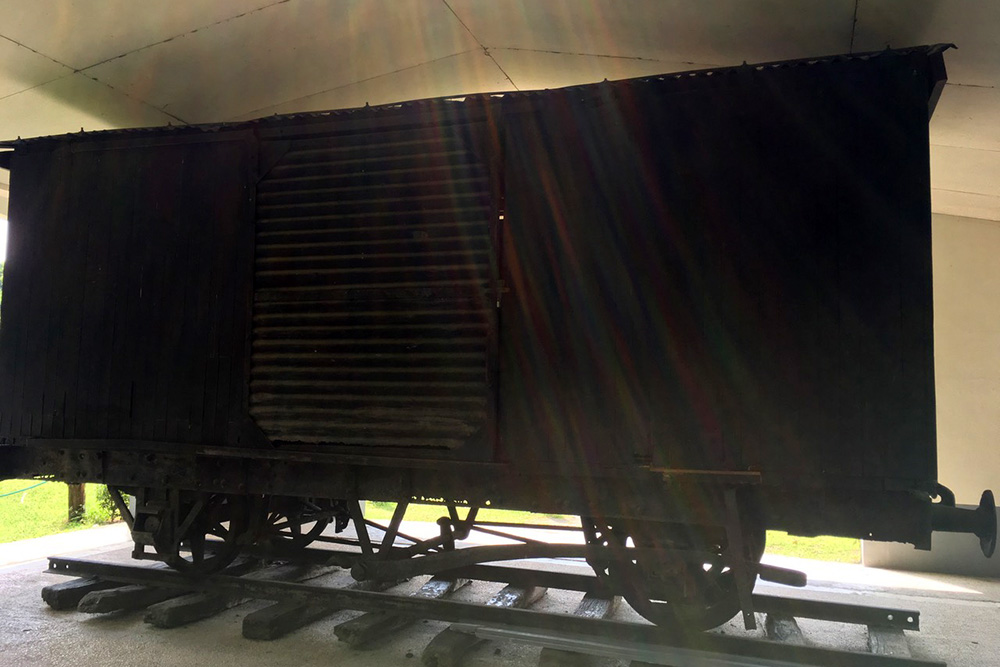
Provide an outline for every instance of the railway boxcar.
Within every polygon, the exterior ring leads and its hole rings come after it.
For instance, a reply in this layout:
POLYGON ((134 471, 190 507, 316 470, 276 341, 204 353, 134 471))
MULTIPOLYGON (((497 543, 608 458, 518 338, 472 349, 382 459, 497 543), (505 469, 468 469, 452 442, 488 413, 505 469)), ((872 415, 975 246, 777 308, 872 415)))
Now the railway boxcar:
MULTIPOLYGON (((0 329, 0 475, 100 482, 137 496, 129 517, 140 556, 151 550, 177 567, 204 571, 224 565, 240 547, 268 536, 301 547, 332 522, 361 521, 357 500, 437 500, 452 504, 439 541, 408 552, 425 570, 473 562, 452 547, 484 506, 579 514, 594 570, 648 617, 712 625, 745 605, 767 528, 907 542, 928 549, 933 529, 977 533, 987 554, 995 545, 995 508, 987 492, 978 511, 960 511, 936 474, 928 121, 944 83, 943 45, 648 77, 545 91, 476 95, 215 125, 98 132, 8 142, 0 158, 11 171, 10 230, 0 329)), ((413 565, 401 557, 372 560, 376 548, 361 536, 358 576, 396 576, 413 565)))

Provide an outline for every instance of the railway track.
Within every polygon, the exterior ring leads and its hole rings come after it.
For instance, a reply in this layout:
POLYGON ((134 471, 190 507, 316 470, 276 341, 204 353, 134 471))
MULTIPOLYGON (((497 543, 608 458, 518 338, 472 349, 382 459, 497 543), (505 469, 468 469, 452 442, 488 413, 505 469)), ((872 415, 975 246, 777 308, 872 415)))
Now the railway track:
MULTIPOLYGON (((243 617, 243 636, 259 640, 275 639, 346 609, 365 613, 336 625, 334 634, 353 648, 367 648, 408 631, 411 626, 423 618, 451 623, 425 646, 420 657, 424 666, 460 666, 468 655, 489 640, 506 640, 543 647, 538 660, 541 667, 584 664, 598 656, 630 661, 634 664, 786 667, 790 665, 900 667, 944 665, 910 657, 903 630, 919 630, 919 613, 915 611, 754 594, 754 606, 763 616, 767 639, 711 632, 691 633, 616 619, 619 601, 565 574, 553 579, 538 571, 518 582, 509 583, 482 603, 458 601, 450 597, 469 582, 469 576, 442 575, 417 577, 418 590, 408 595, 398 593, 400 582, 355 582, 345 586, 330 586, 326 575, 343 571, 335 555, 323 564, 315 552, 310 559, 271 563, 249 558, 238 561, 222 573, 195 580, 161 566, 137 566, 57 557, 49 558, 49 572, 76 578, 45 587, 41 596, 53 609, 100 613, 144 610, 146 623, 167 629, 203 620, 251 600, 265 600, 273 603, 243 617), (854 652, 812 645, 803 636, 796 619, 806 618, 867 626, 870 653, 854 652), (568 583, 573 590, 584 591, 574 613, 540 612, 531 607, 545 596, 547 581, 568 583)), ((502 578, 488 566, 479 566, 491 581, 502 578)))

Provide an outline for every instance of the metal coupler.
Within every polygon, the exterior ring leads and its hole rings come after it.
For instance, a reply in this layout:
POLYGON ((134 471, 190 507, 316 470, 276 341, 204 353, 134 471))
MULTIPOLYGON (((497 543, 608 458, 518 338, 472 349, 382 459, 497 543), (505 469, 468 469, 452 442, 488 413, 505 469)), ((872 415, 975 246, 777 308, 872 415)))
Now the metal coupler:
POLYGON ((971 533, 980 538, 980 544, 983 554, 987 557, 991 557, 995 550, 997 539, 997 515, 993 492, 987 489, 982 495, 979 507, 975 509, 963 509, 941 503, 932 505, 931 512, 931 527, 933 531, 938 531, 964 533, 971 533))

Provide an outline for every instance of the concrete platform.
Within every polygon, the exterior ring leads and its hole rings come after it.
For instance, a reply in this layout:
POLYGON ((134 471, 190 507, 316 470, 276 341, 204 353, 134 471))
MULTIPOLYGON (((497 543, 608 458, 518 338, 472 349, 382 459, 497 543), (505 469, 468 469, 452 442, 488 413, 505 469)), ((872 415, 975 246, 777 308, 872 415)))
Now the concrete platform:
MULTIPOLYGON (((45 572, 45 555, 67 555, 127 562, 131 548, 124 526, 111 526, 0 546, 0 590, 4 600, 0 616, 0 665, 80 666, 152 665, 173 666, 206 665, 228 667, 342 665, 346 667, 417 666, 422 649, 446 623, 423 622, 368 651, 355 651, 337 642, 332 628, 358 613, 346 610, 279 640, 266 642, 246 640, 241 635, 242 618, 267 603, 252 602, 196 624, 168 631, 145 625, 142 612, 95 615, 52 611, 40 600, 41 587, 64 579, 45 572)), ((860 604, 916 609, 921 613, 921 632, 906 633, 913 656, 943 661, 954 667, 995 667, 1000 664, 1000 581, 903 572, 770 556, 768 562, 807 571, 812 584, 802 591, 759 583, 757 592, 843 600, 860 604)), ((807 641, 819 645, 864 651, 867 645, 865 628, 803 619, 800 624, 807 641)), ((467 664, 481 667, 537 664, 539 648, 503 642, 486 644, 474 653, 467 664)), ((581 595, 552 590, 535 608, 569 613, 581 595)), ((500 588, 498 584, 475 583, 459 592, 454 599, 483 602, 500 588)), ((732 622, 718 631, 730 634, 745 634, 740 625, 732 622)), ((434 531, 434 525, 407 526, 405 530, 415 532, 434 531)), ((617 618, 636 618, 626 605, 617 618)), ((343 572, 328 576, 331 582, 350 578, 343 572)), ((420 584, 413 581, 399 589, 408 592, 420 584)), ((618 665, 623 663, 610 660, 598 664, 618 665)), ((580 567, 568 562, 561 566, 571 569, 580 567)))

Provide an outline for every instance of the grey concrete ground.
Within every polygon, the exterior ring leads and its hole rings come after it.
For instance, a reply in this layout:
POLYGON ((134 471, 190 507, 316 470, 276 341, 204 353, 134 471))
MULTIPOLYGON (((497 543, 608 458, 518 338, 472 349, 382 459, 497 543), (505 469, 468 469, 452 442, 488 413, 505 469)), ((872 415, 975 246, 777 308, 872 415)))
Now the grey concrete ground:
MULTIPOLYGON (((106 666, 135 665, 238 667, 337 665, 363 667, 418 666, 421 650, 445 624, 427 621, 386 640, 371 651, 354 651, 336 641, 332 628, 358 612, 343 611, 280 640, 262 643, 241 638, 242 617, 267 603, 251 603, 182 629, 162 630, 144 624, 142 613, 94 615, 52 611, 39 599, 42 586, 64 579, 44 573, 42 554, 64 554, 124 562, 128 560, 127 532, 119 527, 0 546, 0 665, 106 666)), ((905 573, 773 557, 772 563, 808 570, 812 584, 808 590, 792 591, 771 585, 758 585, 758 592, 790 594, 917 610, 921 613, 921 632, 907 633, 914 656, 943 661, 954 667, 997 667, 1000 663, 1000 581, 905 573)), ((821 646, 866 650, 865 628, 813 621, 800 622, 807 640, 821 646)), ((476 667, 537 664, 539 648, 500 642, 483 645, 467 663, 476 667)), ((552 591, 535 607, 540 610, 569 612, 576 604, 580 594, 552 591)), ((500 585, 476 583, 460 591, 454 599, 484 602, 500 585)), ((719 631, 744 635, 742 628, 731 622, 719 631)), ((349 574, 339 573, 328 576, 331 583, 348 579, 349 574)), ((420 582, 411 582, 398 590, 414 591, 420 582)), ((627 607, 617 617, 624 619, 635 618, 627 607)), ((603 665, 624 664, 608 659, 603 665)))

